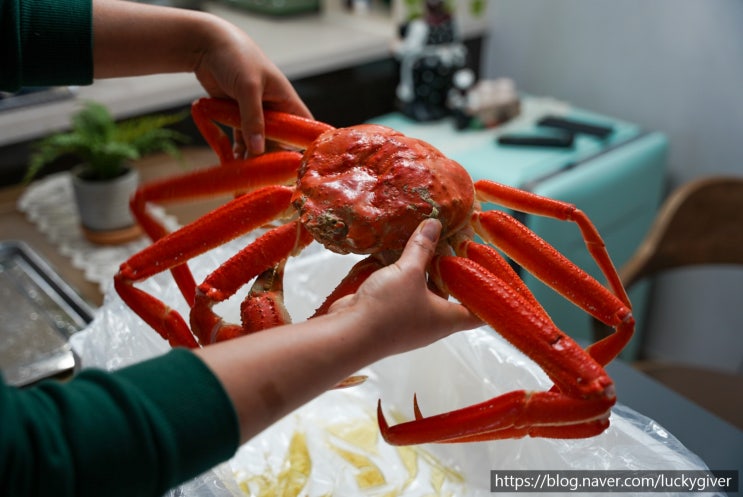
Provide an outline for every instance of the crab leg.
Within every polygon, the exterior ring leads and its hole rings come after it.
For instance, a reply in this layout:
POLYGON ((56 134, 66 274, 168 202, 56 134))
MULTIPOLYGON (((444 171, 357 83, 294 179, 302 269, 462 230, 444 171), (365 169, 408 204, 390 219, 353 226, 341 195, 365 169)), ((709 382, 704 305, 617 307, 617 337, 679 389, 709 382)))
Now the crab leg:
POLYGON ((573 438, 585 438, 597 435, 605 431, 609 424, 608 413, 612 402, 596 403, 590 408, 576 409, 577 400, 551 392, 529 392, 517 390, 467 408, 426 418, 422 418, 390 427, 383 414, 380 401, 377 412, 381 434, 385 440, 392 445, 410 445, 424 443, 464 443, 519 438, 527 436, 535 437, 568 439, 573 438), (546 420, 559 419, 566 412, 590 417, 595 415, 596 419, 572 422, 564 420, 560 425, 538 425, 546 420))
POLYGON ((285 185, 264 188, 232 200, 199 219, 175 232, 170 233, 134 256, 122 265, 120 273, 125 273, 125 277, 133 281, 141 280, 182 263, 198 255, 223 244, 241 235, 266 224, 278 217, 288 209, 293 190, 285 185))
MULTIPOLYGON (((215 194, 253 191, 260 187, 276 184, 288 184, 295 180, 297 169, 301 160, 301 153, 286 151, 266 156, 262 156, 239 161, 234 160, 223 167, 212 167, 175 177, 152 182, 140 188, 132 198, 130 205, 134 217, 153 242, 169 234, 168 230, 147 211, 147 202, 170 203, 189 199, 206 198, 215 194)), ((170 269, 182 294, 189 304, 193 305, 195 282, 187 264, 181 264, 170 269)))
POLYGON ((349 272, 315 312, 312 317, 314 317, 326 314, 333 303, 344 296, 355 293, 358 289, 368 277, 384 265, 374 256, 370 256, 355 264, 349 272))
POLYGON ((561 331, 524 297, 510 285, 471 260, 453 256, 435 257, 431 269, 447 291, 494 328, 505 338, 541 366, 558 388, 547 392, 513 391, 477 405, 427 418, 422 417, 416 403, 416 420, 389 427, 379 406, 379 424, 384 437, 390 444, 401 445, 434 442, 449 442, 487 440, 526 435, 543 436, 582 437, 589 433, 595 434, 606 428, 611 407, 616 401, 612 382, 601 366, 576 343, 561 331))
MULTIPOLYGON (((349 272, 324 301, 311 317, 312 318, 327 314, 333 303, 345 296, 355 293, 364 282, 370 276, 385 265, 379 259, 373 256, 369 256, 355 264, 349 272)), ((356 386, 366 381, 367 376, 363 375, 353 375, 341 381, 334 386, 336 389, 356 386)))
MULTIPOLYGON (((236 129, 241 128, 239 110, 236 102, 232 100, 208 98, 203 98, 194 102, 192 106, 192 115, 195 123, 207 142, 215 151, 219 157, 221 162, 228 162, 234 158, 231 140, 216 123, 221 123, 236 129)), ((335 129, 330 125, 305 118, 280 112, 264 110, 265 133, 267 138, 303 150, 321 134, 326 131, 335 129)))
POLYGON ((487 181, 477 181, 476 186, 479 197, 485 200, 495 201, 507 207, 522 211, 576 222, 582 232, 586 245, 610 284, 613 294, 584 271, 561 254, 550 245, 508 214, 500 211, 477 212, 473 217, 473 226, 481 237, 501 249, 518 264, 590 314, 616 329, 615 333, 590 346, 587 351, 602 365, 608 364, 623 348, 631 338, 634 331, 634 320, 627 295, 602 240, 595 227, 584 213, 571 204, 542 197, 510 187, 487 181))
POLYGON ((144 320, 172 344, 192 347, 196 344, 183 318, 158 299, 134 287, 133 283, 182 264, 188 260, 271 221, 285 212, 288 207, 293 190, 282 185, 264 188, 237 198, 177 231, 166 235, 122 264, 114 280, 116 290, 125 302, 144 320))
POLYGON ((224 99, 202 98, 192 103, 191 114, 194 122, 205 140, 218 156, 222 164, 234 159, 232 141, 217 123, 222 123, 233 128, 240 128, 240 122, 239 109, 235 101, 224 99))
POLYGON ((175 177, 151 182, 141 187, 137 192, 132 202, 139 212, 146 201, 166 203, 210 197, 219 194, 227 194, 239 191, 253 191, 264 186, 275 185, 289 185, 296 181, 296 174, 302 157, 298 152, 285 151, 241 160, 232 160, 219 167, 209 167, 175 177))
MULTIPOLYGON (((191 312, 191 324, 195 334, 200 337, 201 343, 211 343, 231 339, 239 336, 290 323, 291 319, 285 307, 283 297, 283 276, 286 259, 290 254, 298 252, 311 242, 313 237, 296 221, 270 231, 238 254, 234 256, 209 276, 199 287, 196 303, 191 312), (242 283, 251 279, 256 275, 258 269, 274 262, 277 264, 259 275, 241 306, 241 326, 224 322, 210 309, 216 302, 224 300, 234 294, 242 283)), ((337 383, 333 388, 345 388, 358 385, 366 380, 365 375, 353 375, 337 383)), ((361 280, 356 287, 371 273, 360 275, 361 280)), ((355 291, 347 288, 345 294, 355 291)))
POLYGON ((497 203, 501 205, 521 212, 554 218, 565 221, 575 222, 580 229, 588 250, 607 279, 616 296, 629 308, 630 302, 620 278, 609 256, 604 243, 598 231, 585 213, 572 204, 544 197, 516 188, 486 180, 479 180, 475 184, 478 199, 497 203))
MULTIPOLYGON (((242 326, 240 334, 252 333, 285 324, 290 323, 291 319, 284 304, 283 285, 284 270, 286 259, 283 259, 280 263, 258 275, 249 293, 242 303, 241 308, 241 318, 242 326)), ((216 341, 233 338, 233 336, 219 337, 216 341)))
POLYGON ((197 289, 195 303, 191 310, 191 326, 202 344, 223 340, 229 337, 260 330, 289 322, 288 315, 283 302, 283 288, 282 284, 283 264, 288 256, 303 248, 313 240, 310 234, 295 221, 269 231, 236 254, 211 273, 197 289), (246 283, 260 274, 240 311, 244 327, 226 324, 212 310, 212 306, 231 297, 246 283))
POLYGON ((536 312, 541 312, 544 319, 552 320, 526 285, 513 268, 496 250, 489 246, 478 243, 471 240, 465 240, 457 245, 455 248, 457 255, 471 260, 481 265, 491 273, 510 285, 513 289, 522 295, 534 308, 536 312))

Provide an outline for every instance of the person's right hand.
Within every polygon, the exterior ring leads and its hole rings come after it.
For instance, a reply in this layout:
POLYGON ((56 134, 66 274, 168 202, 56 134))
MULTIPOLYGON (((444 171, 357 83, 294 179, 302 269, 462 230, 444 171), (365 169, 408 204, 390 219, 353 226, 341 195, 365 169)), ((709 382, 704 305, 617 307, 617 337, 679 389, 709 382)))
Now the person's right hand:
POLYGON ((202 85, 211 96, 232 98, 238 102, 241 116, 241 134, 236 135, 236 155, 242 155, 245 150, 250 156, 262 153, 265 149, 263 108, 267 108, 311 118, 310 112, 299 97, 289 81, 248 35, 234 26, 219 19, 214 19, 210 42, 203 48, 194 72, 202 85))
POLYGON ((342 298, 331 306, 329 314, 336 312, 357 312, 359 319, 374 323, 377 342, 385 349, 381 354, 386 355, 403 352, 424 346, 455 332, 480 326, 482 321, 460 304, 446 300, 428 289, 426 269, 435 252, 441 230, 441 223, 434 219, 426 219, 419 226, 408 242, 401 256, 396 262, 377 271, 366 280, 355 294, 342 298))

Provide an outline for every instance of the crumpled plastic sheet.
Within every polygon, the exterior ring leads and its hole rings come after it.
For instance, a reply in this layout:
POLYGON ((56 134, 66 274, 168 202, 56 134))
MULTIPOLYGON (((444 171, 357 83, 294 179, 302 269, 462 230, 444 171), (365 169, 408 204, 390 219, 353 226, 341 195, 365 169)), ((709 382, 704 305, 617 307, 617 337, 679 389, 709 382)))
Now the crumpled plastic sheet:
MULTIPOLYGON (((514 389, 545 390, 552 385, 542 370, 488 327, 455 334, 426 348, 382 360, 361 371, 370 377, 362 386, 325 393, 272 426, 240 448, 232 459, 168 493, 172 496, 202 497, 283 495, 320 496, 422 496, 427 495, 490 496, 490 470, 622 470, 707 469, 704 463, 657 423, 620 403, 613 408, 610 429, 596 437, 578 440, 516 439, 488 443, 425 445, 401 450, 387 445, 378 434, 375 409, 379 398, 391 423, 413 418, 412 395, 417 394, 424 416, 479 402, 514 389)), ((145 324, 108 288, 104 304, 89 327, 73 337, 72 344, 84 367, 115 369, 165 352, 169 346, 145 324)), ((285 278, 285 300, 295 321, 307 318, 360 257, 340 256, 315 245, 287 263, 285 278)), ((185 314, 187 308, 169 274, 164 273, 137 284, 185 314)), ((200 256, 191 263, 197 282, 252 238, 248 237, 200 256)), ((240 300, 249 286, 237 296, 214 307, 227 319, 238 322, 240 300)))

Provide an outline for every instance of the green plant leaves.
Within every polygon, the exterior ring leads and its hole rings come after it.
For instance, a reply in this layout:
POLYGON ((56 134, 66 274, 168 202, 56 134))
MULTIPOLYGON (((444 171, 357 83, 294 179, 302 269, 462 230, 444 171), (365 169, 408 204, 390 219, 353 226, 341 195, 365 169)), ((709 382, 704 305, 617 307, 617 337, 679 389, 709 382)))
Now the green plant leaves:
POLYGON ((125 170, 126 163, 137 159, 147 154, 162 151, 174 156, 180 158, 179 144, 187 141, 189 137, 166 127, 184 120, 188 115, 188 111, 175 114, 152 115, 135 118, 117 123, 104 105, 96 102, 88 102, 83 109, 72 117, 72 130, 47 137, 36 144, 35 151, 29 159, 29 165, 24 181, 28 182, 40 172, 44 166, 65 155, 74 155, 83 162, 85 178, 96 180, 103 180, 115 178, 125 170))

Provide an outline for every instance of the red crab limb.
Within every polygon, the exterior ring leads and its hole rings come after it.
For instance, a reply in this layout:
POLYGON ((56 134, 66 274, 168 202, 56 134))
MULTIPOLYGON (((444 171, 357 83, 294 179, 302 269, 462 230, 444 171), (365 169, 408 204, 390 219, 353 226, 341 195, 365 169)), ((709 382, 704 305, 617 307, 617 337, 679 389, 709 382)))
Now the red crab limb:
MULTIPOLYGON (((337 253, 367 254, 315 312, 323 315, 335 301, 356 291, 363 281, 402 250, 414 229, 428 216, 440 219, 443 226, 439 250, 429 267, 428 287, 441 296, 453 295, 543 368, 555 385, 543 392, 512 391, 480 404, 425 418, 415 402, 413 421, 389 427, 379 406, 380 426, 386 439, 392 443, 461 442, 527 436, 570 438, 592 436, 606 429, 615 397, 613 384, 603 368, 630 339, 634 326, 629 301, 600 235, 587 216, 573 205, 488 181, 473 183, 464 168, 431 145, 380 125, 363 125, 337 129, 313 120, 266 110, 263 115, 266 139, 304 152, 300 153, 270 152, 261 157, 235 161, 230 135, 239 136, 242 121, 235 101, 203 99, 193 105, 193 119, 220 159, 220 166, 143 187, 131 204, 136 216, 155 243, 123 264, 115 280, 116 289, 127 304, 173 345, 196 346, 288 322, 281 289, 283 262, 314 240, 337 253), (614 327, 616 332, 584 350, 560 331, 498 250, 588 312, 614 327), (608 290, 509 215, 499 211, 480 212, 480 202, 492 202, 509 209, 576 223, 588 250, 607 279, 608 290), (146 212, 147 201, 168 202, 215 193, 234 193, 237 198, 172 234, 146 212), (271 230, 223 263, 197 287, 186 263, 189 259, 270 222, 292 218, 292 222, 271 230), (160 300, 135 287, 136 282, 169 269, 191 308, 190 324, 160 300), (211 308, 232 296, 253 278, 257 278, 241 307, 241 325, 226 323, 211 308), (473 243, 474 233, 497 248, 473 243)), ((337 386, 353 385, 361 379, 351 377, 337 386)))
POLYGON ((593 360, 572 339, 534 309, 530 303, 506 284, 473 261, 457 257, 440 257, 436 263, 436 270, 448 291, 474 313, 494 328, 507 340, 541 366, 547 375, 560 389, 564 394, 589 398, 606 395, 605 389, 611 386, 611 382, 601 366, 593 360))
POLYGON ((511 392, 477 405, 423 419, 416 406, 416 420, 389 427, 379 408, 381 433, 389 443, 400 445, 429 442, 487 440, 514 436, 514 432, 539 436, 557 429, 566 436, 571 434, 571 427, 577 429, 576 436, 581 436, 585 431, 585 424, 608 418, 610 409, 615 401, 613 383, 599 364, 586 354, 584 350, 535 309, 528 301, 506 283, 473 261, 459 257, 441 257, 434 261, 435 271, 445 286, 447 291, 494 328, 505 338, 543 368, 559 390, 532 393, 523 391, 511 392))
POLYGON ((116 289, 129 306, 171 343, 175 341, 178 345, 195 346, 193 339, 185 341, 183 328, 188 329, 182 319, 174 321, 172 310, 157 299, 133 287, 133 283, 168 269, 181 265, 190 259, 269 222, 284 212, 289 205, 292 190, 288 187, 276 186, 262 189, 235 199, 187 226, 163 237, 122 264, 115 278, 116 289))
MULTIPOLYGON (((193 172, 177 177, 152 182, 140 188, 132 198, 130 205, 134 217, 153 242, 167 235, 169 231, 147 211, 147 203, 153 201, 163 204, 189 199, 195 199, 223 193, 234 193, 238 191, 251 191, 261 187, 276 184, 287 184, 294 180, 301 158, 300 153, 288 151, 239 161, 233 161, 221 167, 214 167, 193 172)), ((170 269, 182 294, 191 306, 194 302, 195 281, 187 265, 181 264, 170 269)))
POLYGON ((462 443, 488 441, 529 436, 548 438, 583 438, 600 434, 609 425, 608 412, 614 402, 609 400, 588 405, 581 401, 553 392, 528 392, 519 390, 510 392, 481 403, 463 409, 403 423, 390 428, 384 416, 380 403, 377 410, 380 429, 386 441, 393 445, 407 445, 432 442, 439 443, 462 443), (551 425, 557 418, 562 420, 560 424, 551 425), (569 418, 577 418, 572 423, 569 418))
POLYGON ((477 243, 470 240, 466 240, 455 248, 458 255, 469 259, 481 265, 491 273, 510 285, 516 291, 531 303, 535 310, 542 312, 544 319, 552 320, 513 268, 496 250, 489 246, 477 243))
POLYGON ((224 339, 228 336, 247 333, 289 322, 287 313, 283 302, 282 281, 283 269, 278 273, 266 274, 266 269, 271 271, 278 266, 291 254, 303 248, 313 240, 306 231, 295 221, 269 231, 233 256, 211 273, 197 289, 195 302, 191 310, 191 326, 200 343, 205 344, 224 339), (241 318, 263 316, 250 322, 243 321, 242 333, 231 324, 226 323, 211 310, 214 305, 231 297, 245 284, 263 272, 264 278, 257 280, 243 305, 241 318))
POLYGON ((275 141, 304 150, 316 140, 321 134, 335 129, 333 126, 320 122, 290 114, 270 111, 264 111, 265 127, 266 138, 275 141))
MULTIPOLYGON (((236 129, 241 128, 239 110, 236 101, 217 99, 203 98, 196 101, 192 107, 192 116, 194 121, 207 142, 215 151, 223 163, 233 160, 232 142, 217 123, 221 123, 236 129)), ((265 110, 264 115, 265 134, 267 139, 274 140, 303 150, 321 134, 334 128, 328 124, 289 114, 265 110)))
POLYGON ((511 187, 484 180, 474 183, 479 199, 492 202, 523 212, 576 222, 581 232, 588 250, 607 279, 614 296, 592 278, 546 243, 507 215, 493 211, 479 218, 481 230, 479 234, 508 253, 513 259, 557 291, 600 320, 616 329, 615 333, 588 347, 588 353, 603 365, 608 364, 628 343, 634 331, 634 320, 629 299, 599 233, 589 218, 572 204, 543 197, 511 187), (532 244, 534 248, 531 255, 533 263, 517 257, 519 250, 508 250, 505 245, 532 244), (564 274, 560 277, 552 277, 547 267, 550 258, 555 268, 564 274), (518 241, 508 238, 524 234, 525 238, 518 241), (542 253, 540 246, 546 248, 542 253))
POLYGON ((178 312, 172 309, 160 300, 145 292, 133 286, 131 282, 117 276, 114 280, 114 285, 117 292, 124 302, 134 311, 165 340, 173 347, 183 347, 194 348, 199 346, 188 326, 178 312))
POLYGON ((608 281, 610 286, 615 294, 626 306, 630 307, 629 299, 599 233, 588 217, 574 205, 557 200, 547 198, 509 186, 485 180, 479 180, 475 184, 478 199, 495 203, 521 212, 549 217, 565 221, 571 221, 576 223, 581 231, 587 248, 595 260, 608 281))
POLYGON ((211 300, 202 293, 198 294, 191 313, 191 328, 201 343, 216 343, 284 324, 289 323, 290 319, 285 307, 283 297, 283 262, 259 274, 251 289, 240 306, 241 325, 226 322, 211 310, 215 302, 211 300))
POLYGON ((230 297, 245 283, 265 270, 278 264, 291 254, 304 248, 313 240, 303 227, 295 221, 270 230, 232 257, 213 272, 198 287, 198 291, 213 301, 218 302, 230 297))
POLYGON ((142 211, 147 202, 170 203, 179 201, 206 198, 220 194, 228 194, 240 191, 252 191, 264 186, 293 184, 296 180, 296 175, 301 159, 301 153, 290 151, 282 151, 268 155, 264 155, 241 160, 233 160, 219 166, 202 169, 176 177, 163 179, 146 184, 138 190, 132 201, 132 208, 137 212, 142 211))
POLYGON ((616 328, 616 332, 589 350, 602 364, 606 364, 617 355, 631 338, 634 327, 634 321, 630 309, 621 300, 584 271, 523 225, 506 213, 499 211, 489 211, 482 213, 477 213, 473 222, 476 232, 485 239, 502 250, 517 263, 548 285, 584 310, 607 324, 616 328))
POLYGON ((355 293, 364 281, 372 274, 384 265, 375 257, 370 256, 355 264, 348 274, 337 286, 332 293, 328 296, 320 307, 315 312, 312 317, 323 315, 327 313, 332 304, 342 297, 355 293))
POLYGON ((193 120, 205 140, 218 156, 222 163, 228 162, 234 159, 232 141, 217 123, 222 123, 233 128, 240 128, 240 117, 237 103, 231 100, 220 99, 202 98, 193 103, 191 110, 193 120))
POLYGON ((284 261, 274 267, 267 270, 258 276, 249 293, 241 305, 241 318, 243 334, 256 332, 289 323, 291 319, 284 304, 283 285, 284 261))
POLYGON ((133 281, 144 279, 179 264, 266 224, 278 217, 289 207, 292 189, 284 186, 267 187, 235 199, 223 205, 196 221, 160 239, 152 245, 135 255, 122 265, 120 270, 124 278, 133 281))

